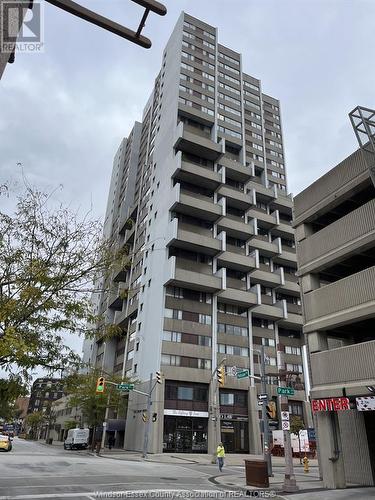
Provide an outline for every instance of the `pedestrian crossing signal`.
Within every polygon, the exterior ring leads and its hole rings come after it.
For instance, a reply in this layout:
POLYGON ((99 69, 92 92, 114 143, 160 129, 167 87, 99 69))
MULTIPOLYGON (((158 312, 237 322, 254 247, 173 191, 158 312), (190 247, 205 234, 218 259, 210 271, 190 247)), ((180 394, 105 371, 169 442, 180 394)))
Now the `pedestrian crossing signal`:
POLYGON ((225 370, 223 366, 217 368, 217 379, 220 387, 223 387, 225 383, 225 370))
POLYGON ((105 378, 103 377, 99 377, 97 381, 96 388, 96 392, 97 394, 101 394, 104 393, 105 387, 105 378))

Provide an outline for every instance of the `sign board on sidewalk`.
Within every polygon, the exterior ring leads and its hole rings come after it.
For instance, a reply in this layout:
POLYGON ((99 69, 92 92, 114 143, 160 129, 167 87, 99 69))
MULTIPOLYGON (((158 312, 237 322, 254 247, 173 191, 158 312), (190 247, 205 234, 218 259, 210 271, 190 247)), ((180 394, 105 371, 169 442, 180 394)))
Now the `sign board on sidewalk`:
POLYGON ((287 411, 281 411, 281 417, 282 421, 289 421, 289 412, 287 411))
POLYGON ((287 431, 291 430, 290 429, 290 424, 289 420, 286 420, 282 421, 282 430, 287 431))
POLYGON ((236 373, 237 379, 248 378, 249 376, 249 370, 241 370, 236 373))
POLYGON ((290 396, 294 395, 295 392, 293 388, 287 387, 278 387, 277 390, 277 394, 280 395, 285 395, 290 396))

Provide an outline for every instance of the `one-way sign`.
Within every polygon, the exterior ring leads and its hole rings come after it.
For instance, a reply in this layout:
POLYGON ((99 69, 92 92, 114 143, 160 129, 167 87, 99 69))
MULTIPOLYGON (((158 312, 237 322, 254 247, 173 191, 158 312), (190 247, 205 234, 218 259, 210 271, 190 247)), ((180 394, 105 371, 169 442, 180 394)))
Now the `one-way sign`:
POLYGON ((258 397, 259 400, 266 400, 268 399, 268 395, 263 393, 264 394, 259 394, 258 397))

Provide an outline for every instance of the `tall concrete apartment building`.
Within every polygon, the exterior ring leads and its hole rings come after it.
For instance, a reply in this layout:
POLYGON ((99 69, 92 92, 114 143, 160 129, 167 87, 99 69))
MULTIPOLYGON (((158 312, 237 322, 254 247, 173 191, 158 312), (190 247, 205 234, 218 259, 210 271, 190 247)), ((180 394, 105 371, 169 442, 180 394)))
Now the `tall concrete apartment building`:
POLYGON ((312 407, 315 417, 319 448, 320 467, 325 486, 331 488, 342 488, 349 484, 374 485, 375 475, 375 207, 375 189, 362 151, 358 150, 352 154, 302 192, 295 198, 294 217, 296 232, 299 275, 303 294, 304 316, 304 329, 310 354, 312 407))
MULTIPOLYGON (((228 452, 261 452, 257 395, 261 390, 253 378, 236 379, 236 369, 249 369, 251 374, 259 375, 259 349, 265 345, 268 395, 276 405, 279 370, 283 369, 296 389, 289 402, 289 409, 308 423, 301 350, 302 321, 292 217, 292 197, 288 196, 279 101, 263 93, 260 80, 243 72, 240 54, 218 43, 217 29, 184 13, 180 17, 163 53, 161 69, 143 113, 142 123, 136 125, 128 139, 123 141, 115 160, 108 207, 106 231, 120 247, 126 246, 132 261, 116 271, 99 300, 99 309, 109 321, 123 328, 123 337, 105 342, 99 339, 86 358, 105 371, 139 380, 141 388, 147 389, 150 375, 160 370, 163 374, 163 385, 157 385, 153 394, 152 412, 157 420, 151 424, 150 452, 210 452, 216 444, 217 427, 220 423, 222 440, 228 452), (216 368, 223 363, 226 369, 226 381, 217 398, 216 368)), ((124 447, 135 450, 142 449, 145 424, 141 418, 147 406, 144 396, 130 393, 124 447)), ((276 415, 270 427, 279 428, 276 415)))

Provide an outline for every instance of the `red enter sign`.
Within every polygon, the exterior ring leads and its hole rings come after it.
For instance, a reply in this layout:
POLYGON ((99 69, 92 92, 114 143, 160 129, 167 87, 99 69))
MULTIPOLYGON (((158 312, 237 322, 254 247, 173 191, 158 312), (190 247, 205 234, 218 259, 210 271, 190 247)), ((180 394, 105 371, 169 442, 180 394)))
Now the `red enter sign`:
POLYGON ((312 400, 312 412, 329 411, 335 411, 350 410, 350 406, 349 399, 345 397, 341 397, 337 398, 321 399, 312 400))

